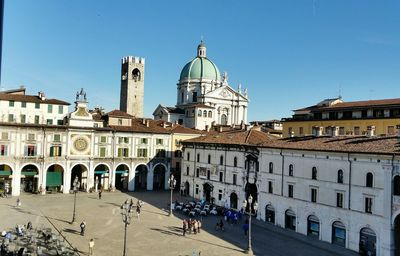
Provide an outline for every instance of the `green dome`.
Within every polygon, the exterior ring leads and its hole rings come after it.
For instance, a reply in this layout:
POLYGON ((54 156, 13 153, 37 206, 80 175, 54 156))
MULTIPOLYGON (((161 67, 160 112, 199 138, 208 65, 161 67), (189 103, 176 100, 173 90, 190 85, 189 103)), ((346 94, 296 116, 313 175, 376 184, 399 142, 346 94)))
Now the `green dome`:
POLYGON ((181 72, 180 76, 180 80, 187 79, 201 79, 201 78, 213 80, 218 81, 220 81, 221 78, 220 73, 216 65, 206 57, 197 57, 185 65, 181 72))

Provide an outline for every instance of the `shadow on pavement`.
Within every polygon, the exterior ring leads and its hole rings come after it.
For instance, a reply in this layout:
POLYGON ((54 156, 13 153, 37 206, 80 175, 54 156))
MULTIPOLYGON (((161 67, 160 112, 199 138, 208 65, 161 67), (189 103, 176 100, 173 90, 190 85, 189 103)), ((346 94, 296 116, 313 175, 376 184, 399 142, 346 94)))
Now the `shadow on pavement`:
POLYGON ((73 229, 72 229, 67 228, 63 229, 63 232, 74 234, 79 234, 80 236, 80 232, 73 229))

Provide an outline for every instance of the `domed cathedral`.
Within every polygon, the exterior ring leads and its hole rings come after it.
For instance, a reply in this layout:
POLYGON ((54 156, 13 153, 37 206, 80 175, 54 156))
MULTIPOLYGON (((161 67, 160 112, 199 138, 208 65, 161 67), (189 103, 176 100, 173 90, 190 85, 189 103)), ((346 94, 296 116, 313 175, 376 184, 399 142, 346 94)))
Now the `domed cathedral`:
POLYGON ((177 85, 177 103, 175 107, 167 107, 159 105, 153 113, 154 119, 160 119, 171 122, 177 122, 182 124, 187 127, 203 130, 214 125, 237 125, 242 123, 247 123, 247 114, 248 100, 247 89, 242 93, 240 84, 237 91, 228 85, 228 77, 226 71, 222 76, 216 64, 207 58, 207 50, 203 41, 197 46, 197 56, 185 65, 182 70, 177 85))

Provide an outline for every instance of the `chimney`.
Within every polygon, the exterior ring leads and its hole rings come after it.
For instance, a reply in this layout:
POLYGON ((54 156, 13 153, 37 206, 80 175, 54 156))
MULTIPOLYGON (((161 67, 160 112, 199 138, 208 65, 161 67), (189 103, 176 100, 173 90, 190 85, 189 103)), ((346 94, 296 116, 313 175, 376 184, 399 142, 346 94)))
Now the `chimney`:
POLYGON ((332 136, 335 137, 339 136, 339 127, 337 126, 333 126, 331 127, 332 129, 332 136))
POLYGON ((166 128, 166 123, 164 122, 162 122, 162 127, 165 128, 166 128))
POLYGON ((145 120, 146 124, 146 127, 149 127, 150 121, 149 120, 145 120))
POLYGON ((368 126, 367 129, 367 137, 371 137, 375 136, 375 126, 368 126))
POLYGON ((146 121, 143 117, 142 122, 143 123, 141 124, 146 125, 146 121))
POLYGON ((38 96, 43 102, 46 98, 45 97, 45 95, 43 91, 39 91, 41 92, 38 92, 38 96))

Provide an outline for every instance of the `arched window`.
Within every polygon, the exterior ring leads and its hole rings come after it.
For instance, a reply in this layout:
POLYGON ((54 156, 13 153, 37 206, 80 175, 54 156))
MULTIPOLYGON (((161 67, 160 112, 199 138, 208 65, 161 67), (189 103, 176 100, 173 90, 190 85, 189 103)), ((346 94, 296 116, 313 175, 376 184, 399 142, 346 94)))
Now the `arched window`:
POLYGON ((205 109, 203 112, 203 117, 207 117, 207 111, 205 109))
POLYGON ((367 227, 360 229, 359 251, 361 255, 377 255, 376 252, 376 233, 371 229, 367 227))
POLYGON ((270 204, 266 206, 265 211, 265 221, 273 224, 275 223, 275 211, 272 205, 270 205, 270 204))
POLYGON ((208 158, 208 164, 212 163, 211 162, 211 155, 209 153, 208 158))
POLYGON ((200 162, 200 153, 198 153, 197 156, 197 162, 200 162))
POLYGON ((192 95, 192 102, 197 102, 197 92, 193 92, 192 95))
POLYGON ((370 172, 368 172, 366 176, 366 187, 373 187, 373 174, 370 172))
POLYGON ((343 172, 340 168, 340 170, 338 170, 337 175, 337 182, 342 184, 343 182, 343 172))
POLYGON ((136 83, 136 81, 140 81, 141 79, 141 74, 139 70, 140 69, 135 68, 132 72, 132 78, 136 83))
POLYGON ((184 92, 181 92, 181 103, 184 103, 184 92))
POLYGON ((346 246, 346 229, 342 222, 338 221, 337 221, 332 224, 332 244, 335 244, 344 247, 346 246))
POLYGON ((221 124, 223 125, 227 125, 227 115, 223 114, 221 116, 221 124))
POLYGON ((273 173, 273 164, 271 161, 269 164, 269 173, 273 173))
POLYGON ((200 110, 198 110, 198 116, 201 117, 202 115, 202 111, 200 110))
POLYGON ((237 157, 234 157, 234 167, 237 167, 237 157))
POLYGON ((224 163, 224 158, 222 154, 220 157, 220 165, 223 165, 224 163))
POLYGON ((294 169, 293 164, 290 164, 289 167, 289 176, 293 176, 294 169))
POLYGON ((400 195, 400 176, 398 175, 397 174, 394 178, 394 182, 393 180, 394 184, 393 183, 394 190, 394 195, 400 195))
POLYGON ((312 178, 313 180, 317 180, 317 169, 318 168, 314 167, 312 169, 312 178))
POLYGON ((208 117, 211 118, 212 118, 212 111, 208 111, 208 117))

